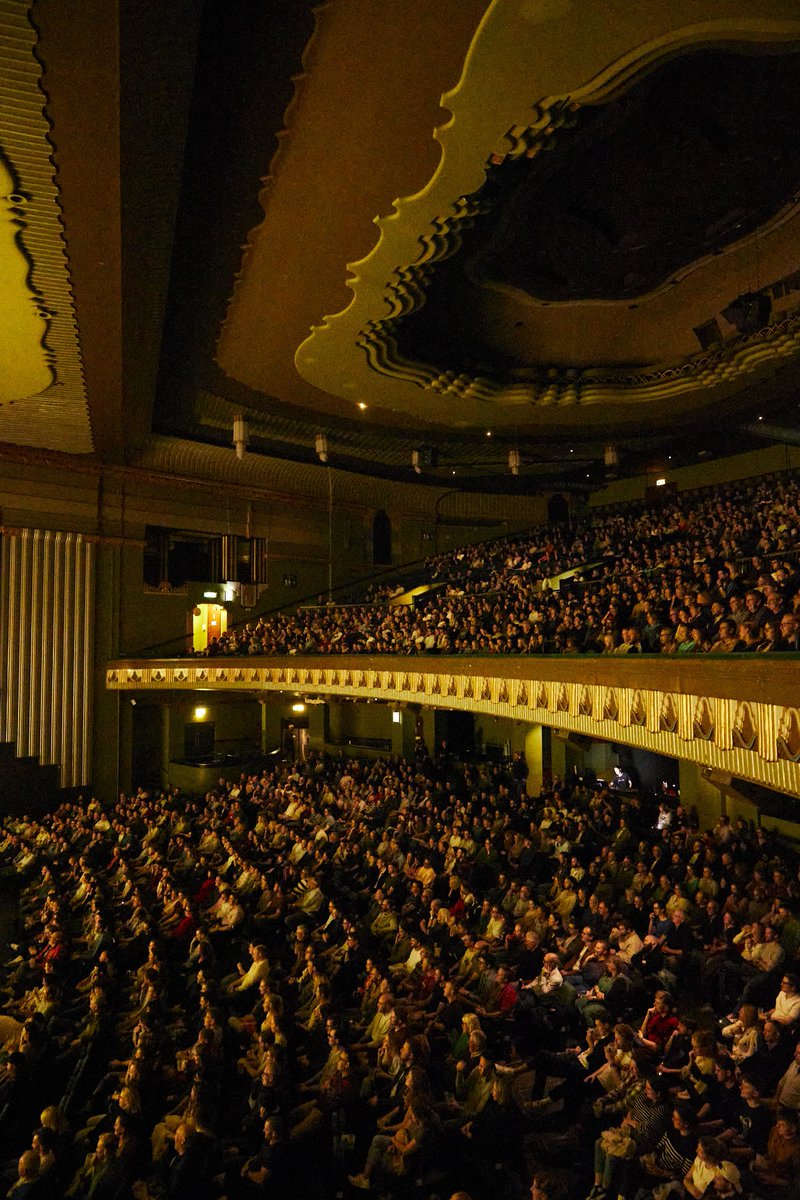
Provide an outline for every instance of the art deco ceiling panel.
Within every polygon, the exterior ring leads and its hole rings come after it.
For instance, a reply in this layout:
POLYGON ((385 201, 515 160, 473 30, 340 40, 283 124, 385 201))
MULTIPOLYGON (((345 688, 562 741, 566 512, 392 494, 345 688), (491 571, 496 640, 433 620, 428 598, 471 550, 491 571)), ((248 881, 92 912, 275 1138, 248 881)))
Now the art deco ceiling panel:
MULTIPOLYGON (((460 80, 441 100, 452 116, 434 131, 440 157, 426 181, 376 220, 380 235, 368 253, 347 263, 351 301, 335 315, 321 315, 296 353, 297 370, 315 389, 436 424, 520 428, 532 422, 574 420, 575 409, 602 409, 606 420, 631 420, 631 411, 688 410, 742 387, 800 353, 800 319, 791 281, 800 269, 797 155, 786 151, 800 76, 794 51, 800 39, 800 13, 788 0, 761 3, 721 0, 712 7, 697 0, 643 6, 635 0, 577 6, 567 0, 493 0, 464 55, 460 80), (738 326, 733 310, 743 294, 769 299, 753 325, 738 326), (742 102, 749 97, 764 122, 782 100, 786 112, 767 138, 742 102), (523 181, 490 220, 503 174, 523 181), (570 148, 575 145, 574 197, 569 207, 570 148), (687 190, 673 186, 683 164, 687 190), (696 329, 715 326, 704 346, 696 329), (666 193, 686 210, 677 217, 666 193)), ((240 305, 269 252, 269 202, 264 227, 254 235, 220 349, 222 367, 255 386, 259 366, 232 353, 240 305)), ((385 130, 407 98, 388 87, 374 116, 385 130)), ((326 71, 323 46, 311 72, 326 71)))
POLYGON ((31 17, 32 5, 21 0, 0 0, 0 330, 0 441, 86 454, 93 446, 69 272, 62 227, 55 165, 36 49, 37 35, 31 17))
POLYGON ((441 95, 456 82, 476 28, 487 8, 487 0, 394 0, 388 5, 369 0, 332 0, 315 8, 316 28, 306 47, 279 147, 266 173, 260 198, 265 218, 250 236, 217 349, 217 361, 226 375, 257 392, 323 414, 353 417, 358 401, 369 402, 372 418, 381 402, 374 377, 365 395, 355 388, 310 384, 295 369, 294 354, 314 321, 347 303, 346 262, 369 252, 374 242, 376 213, 390 214, 394 198, 423 188, 437 167, 439 148, 430 133, 446 116, 440 105, 441 95))

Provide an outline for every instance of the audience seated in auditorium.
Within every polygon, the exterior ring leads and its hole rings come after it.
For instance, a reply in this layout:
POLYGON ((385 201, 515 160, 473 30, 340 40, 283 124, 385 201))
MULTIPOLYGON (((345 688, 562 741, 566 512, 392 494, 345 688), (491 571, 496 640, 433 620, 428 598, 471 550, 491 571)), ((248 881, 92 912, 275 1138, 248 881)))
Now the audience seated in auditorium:
POLYGON ((209 656, 279 654, 622 654, 785 653, 800 649, 800 481, 791 474, 667 498, 657 507, 650 503, 591 511, 577 521, 488 544, 463 548, 431 559, 413 583, 431 585, 412 605, 390 605, 392 585, 366 592, 367 602, 310 607, 260 618, 213 639, 205 652, 209 656))
POLYGON ((11 1196, 210 1199, 363 1191, 407 1196, 421 1179, 425 1195, 469 1188, 473 1200, 522 1196, 659 1198, 671 1190, 688 1195, 796 1196, 800 1153, 799 876, 794 853, 766 831, 722 818, 713 830, 699 830, 688 797, 650 807, 631 794, 559 782, 529 797, 520 765, 455 764, 450 754, 437 759, 280 763, 198 797, 141 791, 106 806, 84 798, 63 805, 45 820, 7 817, 0 831, 2 884, 19 887, 19 940, 7 949, 3 980, 5 1044, 0 1065, 0 1143, 5 1149, 5 1189, 11 1196), (219 917, 231 904, 243 914, 232 924, 219 917), (189 913, 187 936, 173 936, 189 913))

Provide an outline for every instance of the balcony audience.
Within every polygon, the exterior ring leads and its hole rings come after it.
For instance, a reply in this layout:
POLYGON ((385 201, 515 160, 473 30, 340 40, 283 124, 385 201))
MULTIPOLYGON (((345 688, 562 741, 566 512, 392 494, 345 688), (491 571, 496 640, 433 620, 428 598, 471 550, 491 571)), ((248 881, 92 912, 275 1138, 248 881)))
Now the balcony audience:
POLYGON ((394 603, 396 586, 375 587, 349 605, 323 605, 262 617, 213 639, 204 653, 210 656, 359 653, 417 655, 455 654, 680 655, 796 652, 800 646, 800 480, 791 474, 670 497, 656 507, 651 503, 595 510, 572 522, 436 556, 406 584, 423 588, 412 604, 394 603))

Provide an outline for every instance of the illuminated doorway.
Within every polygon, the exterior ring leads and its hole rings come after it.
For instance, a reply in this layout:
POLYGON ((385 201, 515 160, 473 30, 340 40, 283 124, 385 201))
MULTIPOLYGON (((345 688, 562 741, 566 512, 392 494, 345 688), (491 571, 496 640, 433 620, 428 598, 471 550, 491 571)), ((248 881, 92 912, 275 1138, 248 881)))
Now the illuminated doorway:
POLYGON ((214 638, 219 638, 227 629, 227 612, 224 606, 218 604, 202 603, 195 607, 192 614, 192 642, 193 648, 196 653, 204 651, 214 638))

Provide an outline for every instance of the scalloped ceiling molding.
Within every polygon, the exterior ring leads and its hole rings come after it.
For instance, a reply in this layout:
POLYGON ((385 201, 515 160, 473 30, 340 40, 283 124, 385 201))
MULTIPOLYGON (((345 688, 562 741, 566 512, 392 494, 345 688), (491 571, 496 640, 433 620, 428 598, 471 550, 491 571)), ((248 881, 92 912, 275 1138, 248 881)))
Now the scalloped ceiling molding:
MULTIPOLYGON (((580 38, 576 38, 577 5, 561 0, 493 0, 474 36, 459 84, 442 98, 453 118, 433 133, 442 150, 439 166, 419 193, 395 201, 392 215, 376 219, 381 237, 368 255, 349 265, 352 300, 346 309, 325 319, 298 348, 294 361, 299 372, 311 385, 338 396, 377 394, 384 409, 461 426, 519 422, 520 407, 553 408, 595 404, 643 404, 698 399, 717 386, 728 385, 800 353, 800 323, 789 317, 758 337, 739 341, 724 354, 694 360, 670 371, 645 372, 634 384, 612 377, 561 378, 557 371, 540 385, 526 381, 507 388, 492 380, 399 359, 391 321, 423 303, 425 282, 436 261, 456 251, 460 230, 477 215, 473 197, 484 183, 486 164, 519 154, 536 155, 576 106, 606 100, 657 62, 687 49, 724 44, 796 43, 800 37, 800 20, 793 0, 774 0, 755 5, 744 0, 717 0, 712 20, 703 0, 672 0, 669 5, 642 5, 636 0, 617 0, 610 15, 607 3, 585 2, 580 7, 580 38)), ((773 236, 792 227, 788 212, 769 225, 773 236)), ((701 269, 696 265, 682 276, 696 276, 701 269)))
POLYGON ((25 197, 15 194, 15 184, 11 173, 0 157, 0 325, 5 333, 0 343, 0 405, 19 400, 43 390, 53 381, 44 341, 47 325, 37 308, 38 298, 29 283, 30 262, 23 248, 25 197))
MULTIPOLYGON (((457 80, 476 26, 488 5, 488 0, 439 0, 433 5, 414 0, 332 0, 315 8, 316 28, 305 50, 294 96, 286 112, 279 151, 272 159, 259 196, 265 218, 249 235, 241 269, 218 341, 216 359, 224 373, 258 392, 322 413, 351 417, 359 394, 345 389, 345 401, 309 385, 295 370, 294 353, 321 311, 336 311, 348 301, 344 263, 367 253, 374 242, 374 215, 391 211, 392 198, 422 188, 436 167, 439 150, 429 133, 442 119, 439 96, 457 80)), ((370 416, 374 416, 381 399, 370 390, 370 416)))
MULTIPOLYGON (((7 161, 20 200, 2 201, 4 216, 10 217, 16 228, 16 252, 24 254, 28 271, 21 291, 18 263, 4 253, 0 281, 4 285, 12 275, 17 282, 12 295, 4 295, 2 357, 0 369, 0 441, 76 453, 91 453, 93 445, 50 138, 50 125, 44 110, 41 67, 36 57, 37 36, 30 17, 35 6, 22 0, 0 0, 0 75, 3 81, 3 106, 0 121, 0 154, 7 161), (6 371, 8 354, 15 366, 6 371)), ((3 248, 8 249, 4 230, 3 248)))

